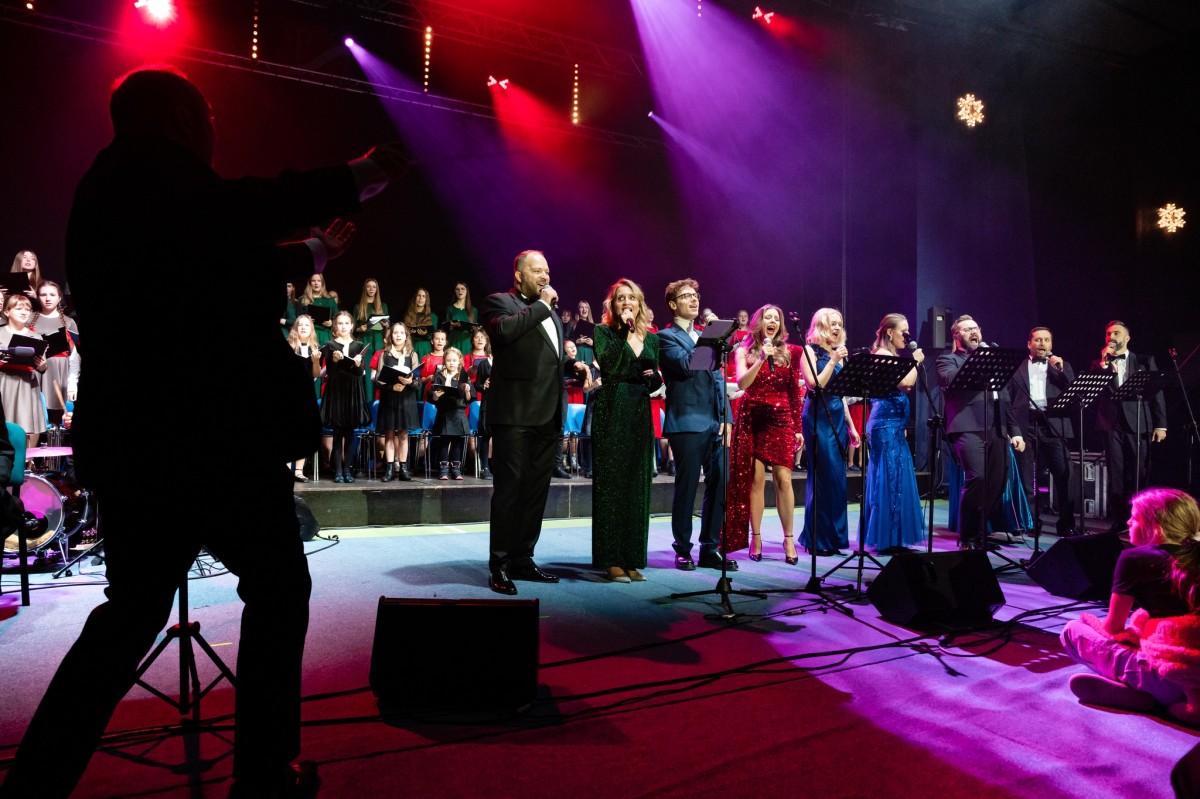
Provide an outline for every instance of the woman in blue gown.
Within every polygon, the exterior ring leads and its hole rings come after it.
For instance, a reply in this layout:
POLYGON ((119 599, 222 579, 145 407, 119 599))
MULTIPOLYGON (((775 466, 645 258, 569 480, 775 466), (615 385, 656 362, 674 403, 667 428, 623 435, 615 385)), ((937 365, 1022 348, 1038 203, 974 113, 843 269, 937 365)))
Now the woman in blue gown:
POLYGON ((842 369, 841 362, 848 354, 842 315, 834 308, 821 308, 814 313, 807 333, 801 367, 808 390, 802 412, 802 425, 808 463, 805 499, 805 517, 801 540, 807 552, 820 556, 845 555, 839 549, 849 546, 845 447, 860 445, 860 436, 849 417, 843 398, 813 391, 818 385, 824 387, 842 369))
MULTIPOLYGON (((924 523, 913 461, 905 435, 909 414, 909 394, 918 377, 917 367, 925 358, 921 349, 914 349, 911 354, 915 364, 903 377, 892 394, 872 400, 866 428, 868 451, 862 524, 865 545, 880 554, 895 554, 923 542, 924 523)), ((880 323, 872 350, 873 354, 896 357, 904 349, 910 325, 904 315, 892 313, 885 316, 880 323)))

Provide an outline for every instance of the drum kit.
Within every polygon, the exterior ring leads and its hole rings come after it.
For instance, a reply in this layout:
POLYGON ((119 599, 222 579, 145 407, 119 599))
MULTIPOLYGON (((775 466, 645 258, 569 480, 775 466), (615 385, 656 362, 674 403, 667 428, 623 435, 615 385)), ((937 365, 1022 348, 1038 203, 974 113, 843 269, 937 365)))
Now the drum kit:
POLYGON ((72 457, 72 447, 62 445, 62 430, 53 426, 47 430, 47 445, 29 448, 26 452, 27 469, 20 496, 26 511, 26 523, 23 530, 15 531, 4 539, 3 550, 5 556, 16 556, 19 551, 19 536, 24 535, 27 551, 39 561, 60 560, 64 564, 54 576, 71 576, 70 567, 84 558, 97 553, 102 544, 97 535, 97 504, 93 493, 77 484, 69 468, 68 459, 72 457), (84 550, 72 559, 69 555, 74 548, 84 550))

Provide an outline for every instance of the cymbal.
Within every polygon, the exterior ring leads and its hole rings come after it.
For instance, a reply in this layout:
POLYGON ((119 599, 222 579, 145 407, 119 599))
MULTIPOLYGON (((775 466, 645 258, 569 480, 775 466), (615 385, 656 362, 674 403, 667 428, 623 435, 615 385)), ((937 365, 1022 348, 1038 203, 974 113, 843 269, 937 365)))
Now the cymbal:
POLYGON ((42 447, 43 446, 27 448, 26 457, 62 457, 74 455, 72 446, 60 446, 54 447, 48 446, 42 447))

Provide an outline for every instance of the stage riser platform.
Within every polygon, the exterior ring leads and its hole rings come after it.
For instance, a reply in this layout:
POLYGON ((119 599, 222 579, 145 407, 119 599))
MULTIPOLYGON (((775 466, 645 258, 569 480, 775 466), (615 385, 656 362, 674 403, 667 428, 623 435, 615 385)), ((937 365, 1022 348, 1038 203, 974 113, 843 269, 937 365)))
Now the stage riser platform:
MULTIPOLYGON (((468 477, 464 481, 451 483, 421 478, 408 483, 361 479, 350 485, 332 483, 327 480, 297 485, 296 489, 322 526, 351 526, 425 524, 450 524, 483 522, 489 519, 493 483, 468 477)), ((592 481, 582 478, 568 480, 554 479, 551 485, 546 510, 546 518, 576 518, 592 516, 592 481)), ((674 491, 674 479, 661 474, 652 484, 651 513, 670 514, 674 491)), ((848 488, 852 503, 857 501, 862 489, 862 475, 852 471, 848 476, 848 488)), ((802 507, 805 487, 805 475, 801 473, 792 477, 797 507, 802 507)), ((774 485, 768 480, 765 500, 769 507, 774 507, 774 485)), ((700 511, 704 488, 699 485, 694 511, 700 511)), ((917 480, 924 491, 928 476, 920 473, 917 480)))

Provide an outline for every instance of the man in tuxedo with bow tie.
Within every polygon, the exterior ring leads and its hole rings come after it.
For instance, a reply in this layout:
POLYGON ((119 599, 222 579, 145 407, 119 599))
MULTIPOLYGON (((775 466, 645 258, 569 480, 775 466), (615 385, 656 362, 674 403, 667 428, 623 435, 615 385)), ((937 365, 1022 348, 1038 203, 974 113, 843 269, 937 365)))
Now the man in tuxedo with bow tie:
MULTIPOLYGON (((1107 471, 1109 515, 1112 520, 1110 531, 1117 532, 1125 530, 1129 509, 1129 501, 1139 485, 1144 488, 1150 449, 1149 444, 1164 441, 1167 432, 1165 402, 1161 390, 1139 402, 1134 400, 1116 401, 1105 396, 1097 406, 1096 428, 1104 441, 1107 471), (1139 403, 1141 408, 1139 429, 1139 403)), ((1110 385, 1113 391, 1122 385, 1127 377, 1142 371, 1157 371, 1153 356, 1138 355, 1129 350, 1130 334, 1128 326, 1120 320, 1112 320, 1106 327, 1106 344, 1098 359, 1092 363, 1092 370, 1110 371, 1114 376, 1110 385)))
MULTIPOLYGON (((1059 536, 1075 535, 1075 498, 1072 494, 1071 464, 1068 440, 1073 436, 1073 427, 1068 415, 1047 413, 1047 409, 1075 378, 1072 367, 1061 357, 1052 353, 1052 332, 1046 327, 1039 326, 1032 329, 1027 344, 1030 359, 1015 371, 1008 388, 1013 402, 1013 415, 1028 446, 1016 455, 1021 481, 1031 509, 1037 509, 1034 478, 1035 469, 1040 463, 1050 471, 1059 499, 1059 510, 1056 531, 1059 536)), ((1040 518, 1033 521, 1040 529, 1040 518)))
POLYGON ((533 560, 563 428, 563 370, 571 367, 584 372, 587 366, 565 355, 563 326, 556 309, 558 294, 549 284, 549 265, 542 251, 525 250, 514 259, 514 286, 508 291, 490 295, 483 301, 481 317, 493 345, 493 360, 488 400, 488 420, 492 433, 493 461, 493 490, 490 525, 489 587, 497 593, 513 595, 518 592, 513 580, 556 583, 560 578, 541 569, 533 560))

